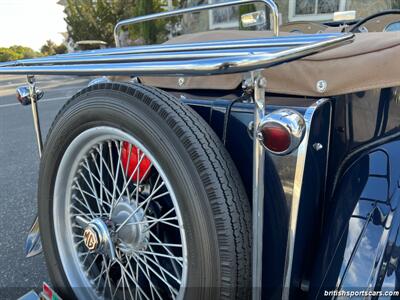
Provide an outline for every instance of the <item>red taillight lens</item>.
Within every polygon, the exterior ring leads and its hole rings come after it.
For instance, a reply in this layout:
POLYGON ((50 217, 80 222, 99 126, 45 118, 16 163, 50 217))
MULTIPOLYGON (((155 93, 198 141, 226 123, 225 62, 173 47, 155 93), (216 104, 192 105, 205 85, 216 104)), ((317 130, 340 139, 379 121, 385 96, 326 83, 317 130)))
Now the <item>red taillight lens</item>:
POLYGON ((121 160, 123 168, 126 173, 128 178, 132 177, 133 182, 137 181, 139 175, 139 180, 141 181, 150 174, 149 170, 151 166, 151 160, 144 156, 138 167, 139 161, 143 154, 143 152, 139 151, 138 152, 138 148, 132 145, 127 142, 123 142, 122 150, 121 155, 121 160))
POLYGON ((279 153, 287 151, 289 149, 291 142, 291 137, 290 133, 287 128, 286 128, 281 125, 276 123, 267 124, 261 129, 261 133, 263 137, 263 143, 268 150, 279 153))

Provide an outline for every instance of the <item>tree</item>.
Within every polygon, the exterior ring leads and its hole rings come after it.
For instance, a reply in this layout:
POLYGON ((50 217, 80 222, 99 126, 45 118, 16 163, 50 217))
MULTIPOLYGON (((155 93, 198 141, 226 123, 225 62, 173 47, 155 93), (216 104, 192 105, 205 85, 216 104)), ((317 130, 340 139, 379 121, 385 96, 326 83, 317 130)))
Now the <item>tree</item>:
POLYGON ((109 45, 113 45, 114 41, 113 32, 114 26, 119 20, 131 17, 134 15, 135 7, 135 0, 99 0, 95 1, 91 0, 67 0, 67 4, 65 12, 67 16, 65 20, 68 25, 68 33, 70 38, 75 42, 86 40, 99 40, 104 41, 109 45))
POLYGON ((59 44, 61 45, 56 46, 55 50, 57 54, 63 54, 68 52, 67 46, 63 44, 59 44))
MULTIPOLYGON (((120 20, 161 11, 165 1, 159 0, 67 0, 67 5, 65 11, 66 16, 65 20, 68 25, 68 33, 70 38, 75 42, 86 40, 100 40, 105 42, 110 46, 115 45, 114 38, 114 26, 120 20)), ((155 22, 146 22, 128 29, 129 40, 141 39, 147 43, 153 43, 158 40, 157 36, 165 26, 165 20, 159 20, 155 22)))
MULTIPOLYGON (((165 19, 160 19, 155 21, 149 22, 144 22, 139 24, 140 30, 140 38, 142 38, 146 44, 154 44, 158 42, 158 35, 165 33, 165 26, 166 22, 165 19)), ((142 16, 161 11, 160 1, 148 0, 138 0, 135 12, 135 16, 142 16)), ((133 32, 131 30, 131 37, 133 32)))
POLYGON ((41 47, 41 53, 46 56, 48 56, 58 54, 62 54, 67 52, 67 47, 64 45, 63 44, 57 45, 52 41, 51 40, 47 40, 45 44, 41 47))
POLYGON ((17 45, 13 46, 12 45, 9 49, 13 51, 19 56, 20 56, 25 59, 32 58, 34 58, 41 54, 28 47, 21 46, 17 45))
POLYGON ((33 58, 41 55, 37 52, 28 47, 20 46, 19 45, 15 45, 8 48, 0 48, 0 62, 10 61, 22 59, 26 59, 33 58))
POLYGON ((0 48, 0 62, 3 62, 16 60, 24 58, 19 54, 9 48, 0 48))

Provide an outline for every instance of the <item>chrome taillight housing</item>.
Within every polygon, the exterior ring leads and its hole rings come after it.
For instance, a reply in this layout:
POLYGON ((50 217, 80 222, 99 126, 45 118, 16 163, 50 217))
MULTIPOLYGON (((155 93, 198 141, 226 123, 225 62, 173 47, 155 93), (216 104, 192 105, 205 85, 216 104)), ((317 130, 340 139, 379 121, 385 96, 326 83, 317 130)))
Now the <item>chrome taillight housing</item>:
POLYGON ((257 137, 263 144, 266 149, 270 152, 277 155, 284 155, 289 154, 298 148, 304 137, 306 125, 305 126, 305 121, 302 115, 296 111, 291 109, 279 109, 265 116, 261 121, 257 129, 257 137))
MULTIPOLYGON (((24 106, 30 105, 32 100, 31 98, 30 91, 28 86, 22 86, 17 88, 16 93, 17 100, 24 106)), ((38 89, 36 89, 36 97, 35 102, 39 100, 44 96, 44 92, 42 90, 38 89)))

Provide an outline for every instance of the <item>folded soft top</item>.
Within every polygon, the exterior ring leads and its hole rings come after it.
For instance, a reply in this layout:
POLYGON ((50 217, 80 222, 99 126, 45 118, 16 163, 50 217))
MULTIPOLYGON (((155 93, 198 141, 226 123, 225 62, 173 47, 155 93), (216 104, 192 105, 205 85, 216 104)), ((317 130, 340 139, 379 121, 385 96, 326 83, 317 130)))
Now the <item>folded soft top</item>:
MULTIPOLYGON (((358 33, 352 43, 295 61, 269 68, 263 71, 268 81, 267 88, 268 92, 308 96, 331 96, 378 88, 400 86, 400 32, 381 32, 377 33, 358 33)), ((174 77, 141 77, 143 83, 154 86, 179 90, 198 89, 232 90, 237 88, 243 80, 245 74, 231 74, 203 77, 188 77, 184 80, 174 77)), ((172 39, 167 43, 186 43, 221 40, 260 38, 261 37, 270 37, 272 33, 264 31, 228 31, 221 30, 215 31, 184 35, 172 39)))

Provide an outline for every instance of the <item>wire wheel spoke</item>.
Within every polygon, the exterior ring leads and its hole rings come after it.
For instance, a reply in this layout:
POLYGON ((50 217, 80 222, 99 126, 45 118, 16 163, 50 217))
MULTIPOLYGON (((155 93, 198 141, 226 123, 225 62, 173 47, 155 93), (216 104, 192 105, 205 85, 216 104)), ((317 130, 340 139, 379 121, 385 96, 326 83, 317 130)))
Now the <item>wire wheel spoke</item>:
POLYGON ((80 149, 89 149, 79 157, 75 157, 68 164, 71 170, 71 182, 65 194, 70 196, 63 202, 65 218, 59 223, 69 224, 62 235, 56 238, 61 246, 72 249, 69 255, 62 255, 70 258, 62 262, 67 273, 83 274, 75 278, 87 278, 82 282, 74 282, 75 286, 91 286, 92 296, 109 299, 177 299, 185 287, 187 272, 185 234, 179 206, 172 189, 160 165, 139 142, 129 135, 113 128, 104 127, 108 129, 96 130, 96 142, 86 141, 80 145, 80 149))

